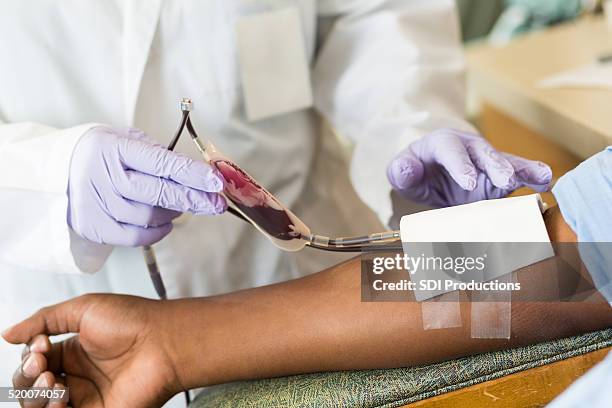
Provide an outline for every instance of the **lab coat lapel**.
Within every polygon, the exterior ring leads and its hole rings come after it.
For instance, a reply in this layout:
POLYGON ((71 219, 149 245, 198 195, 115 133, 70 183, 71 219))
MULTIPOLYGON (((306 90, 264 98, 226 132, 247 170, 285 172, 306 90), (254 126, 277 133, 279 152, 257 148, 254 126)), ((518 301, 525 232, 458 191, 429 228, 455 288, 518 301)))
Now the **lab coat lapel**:
POLYGON ((123 71, 124 75, 123 79, 124 95, 125 119, 127 124, 133 125, 135 110, 143 74, 148 58, 153 40, 158 24, 159 17, 163 0, 128 0, 126 4, 124 19, 123 71))

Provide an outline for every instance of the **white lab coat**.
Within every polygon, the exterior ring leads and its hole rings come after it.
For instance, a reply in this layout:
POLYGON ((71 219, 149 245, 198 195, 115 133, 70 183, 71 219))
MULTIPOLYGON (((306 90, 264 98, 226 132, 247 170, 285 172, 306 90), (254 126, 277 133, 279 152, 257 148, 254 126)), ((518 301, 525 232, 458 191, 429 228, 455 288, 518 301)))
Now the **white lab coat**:
MULTIPOLYGON (((363 202, 386 224, 392 214, 391 189, 385 175, 386 165, 394 155, 424 133, 441 126, 464 127, 463 61, 453 0, 114 0, 38 0, 20 1, 0 0, 0 287, 0 326, 7 326, 40 307, 88 292, 113 292, 155 297, 139 249, 129 248, 110 248, 84 241, 66 227, 67 184, 71 152, 82 134, 97 123, 139 127, 162 143, 167 143, 178 123, 177 99, 187 96, 194 100, 193 119, 197 128, 297 213, 316 232, 332 236, 368 232, 382 227, 363 202), (241 67, 234 42, 235 23, 243 14, 255 15, 285 8, 295 8, 299 13, 316 109, 301 109, 250 122, 245 116, 241 67), (327 118, 339 133, 355 143, 350 170, 336 139, 323 131, 317 111, 327 118)), ((341 258, 307 249, 297 254, 281 253, 251 227, 229 215, 214 217, 182 217, 172 233, 155 246, 170 297, 207 295, 283 280, 321 269, 341 258)), ((0 385, 7 384, 19 357, 15 348, 0 345, 0 385)), ((177 150, 198 157, 188 140, 183 140, 177 150)))

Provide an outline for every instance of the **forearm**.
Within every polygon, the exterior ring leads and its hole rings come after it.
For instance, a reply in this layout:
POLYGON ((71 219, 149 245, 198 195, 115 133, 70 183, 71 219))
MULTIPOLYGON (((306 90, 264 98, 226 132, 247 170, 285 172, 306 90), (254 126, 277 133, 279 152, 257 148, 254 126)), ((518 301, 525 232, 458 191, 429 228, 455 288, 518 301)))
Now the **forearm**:
MULTIPOLYGON (((463 322, 462 327, 439 330, 422 330, 420 303, 410 302, 361 302, 360 261, 355 259, 348 262, 302 279, 217 297, 170 302, 168 309, 172 318, 168 332, 173 334, 170 347, 175 351, 183 386, 193 387, 242 379, 261 378, 317 371, 395 367, 429 363, 471 354, 563 337, 612 325, 609 305, 602 303, 514 303, 512 311, 512 337, 508 340, 471 339, 469 303, 461 303, 463 322)), ((546 218, 550 235, 558 239, 576 239, 553 211, 546 218)))

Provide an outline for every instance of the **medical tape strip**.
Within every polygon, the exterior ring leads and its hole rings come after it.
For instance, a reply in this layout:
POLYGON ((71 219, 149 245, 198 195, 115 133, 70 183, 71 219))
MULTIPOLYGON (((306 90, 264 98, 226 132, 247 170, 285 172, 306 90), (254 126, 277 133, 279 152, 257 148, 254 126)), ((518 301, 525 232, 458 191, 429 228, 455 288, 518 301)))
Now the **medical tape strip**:
POLYGON ((421 302, 421 310, 423 326, 424 330, 440 329, 445 328, 461 327, 462 323, 459 300, 459 294, 456 290, 452 292, 443 294, 425 301, 421 302))
MULTIPOLYGON (((472 250, 479 248, 478 244, 497 243, 495 249, 503 248, 495 265, 486 272, 478 281, 482 282, 494 279, 500 281, 512 279, 511 272, 554 255, 541 214, 544 208, 541 198, 537 193, 533 195, 482 201, 465 205, 421 212, 402 217, 400 224, 401 236, 405 254, 418 255, 419 251, 414 248, 427 248, 428 244, 438 251, 441 243, 447 243, 450 251, 458 243, 477 243, 466 245, 472 250), (543 243, 533 251, 524 251, 517 259, 513 259, 512 245, 507 246, 503 243, 519 243, 518 247, 523 248, 533 242, 543 243)), ((472 310, 472 332, 475 337, 507 338, 511 331, 511 293, 501 292, 493 302, 483 301, 472 310), (486 315, 489 309, 492 316, 486 315)), ((422 291, 415 289, 415 298, 422 303, 423 328, 427 329, 457 327, 461 325, 461 315, 457 292, 451 295, 451 290, 422 291), (432 301, 433 296, 439 298, 432 301)), ((425 274, 413 274, 410 279, 419 287, 418 279, 426 280, 433 278, 425 274)))
MULTIPOLYGON (((472 291, 471 296, 471 338, 492 339, 509 339, 511 334, 511 326, 512 290, 500 290, 498 291, 472 291)), ((513 273, 495 279, 500 283, 514 283, 513 273)))

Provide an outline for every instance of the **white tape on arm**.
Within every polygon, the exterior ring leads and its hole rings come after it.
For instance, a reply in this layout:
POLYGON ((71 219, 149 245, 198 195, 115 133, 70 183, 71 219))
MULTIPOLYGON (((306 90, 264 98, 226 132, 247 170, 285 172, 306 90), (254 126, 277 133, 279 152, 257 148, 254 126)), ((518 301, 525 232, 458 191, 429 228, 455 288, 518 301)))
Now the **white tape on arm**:
MULTIPOLYGON (((434 210, 404 216, 401 220, 400 226, 404 252, 410 256, 423 257, 423 249, 430 247, 437 254, 441 250, 451 254, 455 251, 453 245, 464 243, 475 243, 463 247, 478 248, 479 244, 495 253, 496 262, 490 267, 486 268, 476 279, 481 282, 493 280, 513 282, 509 274, 516 270, 548 258, 554 255, 541 213, 544 207, 539 195, 534 195, 484 201, 465 205, 434 210), (543 245, 531 246, 525 244, 534 242, 543 243, 543 245), (521 249, 517 257, 516 248, 521 249)), ((487 302, 489 294, 475 294, 475 298, 484 302, 472 303, 472 337, 482 337, 491 338, 508 337, 510 333, 510 293, 502 292, 491 302, 487 302), (486 307, 490 310, 496 310, 495 319, 489 318, 486 307)), ((443 276, 454 282, 453 274, 448 271, 424 270, 420 273, 415 273, 411 277, 416 284, 415 296, 420 302, 453 291, 442 285, 434 290, 421 290, 420 282, 443 276)), ((434 314, 430 313, 428 304, 423 309, 423 323, 425 328, 455 327, 459 308, 458 303, 453 307, 445 304, 444 313, 451 313, 448 319, 442 319, 438 315, 435 322, 430 320, 434 314)), ((456 276, 459 283, 461 276, 456 276)))

